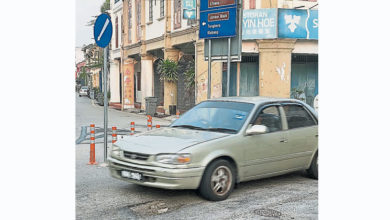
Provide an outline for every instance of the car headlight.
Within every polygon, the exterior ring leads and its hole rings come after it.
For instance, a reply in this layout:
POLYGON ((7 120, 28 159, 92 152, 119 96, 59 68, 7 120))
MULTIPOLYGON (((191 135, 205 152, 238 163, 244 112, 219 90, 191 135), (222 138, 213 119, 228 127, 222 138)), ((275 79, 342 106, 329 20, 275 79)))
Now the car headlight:
POLYGON ((155 159, 157 163, 158 162, 168 164, 189 164, 191 161, 191 155, 189 154, 158 154, 155 159))
POLYGON ((115 145, 112 145, 111 152, 111 156, 114 157, 120 157, 120 155, 121 151, 119 147, 115 145))

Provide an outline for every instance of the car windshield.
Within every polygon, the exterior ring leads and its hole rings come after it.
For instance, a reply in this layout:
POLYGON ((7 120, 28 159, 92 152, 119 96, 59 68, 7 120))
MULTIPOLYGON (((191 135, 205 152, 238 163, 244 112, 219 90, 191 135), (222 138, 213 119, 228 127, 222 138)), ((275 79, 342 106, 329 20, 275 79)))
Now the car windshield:
POLYGON ((201 103, 193 108, 187 112, 182 116, 171 124, 171 127, 177 127, 193 129, 213 131, 217 132, 236 133, 240 130, 254 106, 254 104, 248 103, 233 102, 213 101, 207 101, 201 103))

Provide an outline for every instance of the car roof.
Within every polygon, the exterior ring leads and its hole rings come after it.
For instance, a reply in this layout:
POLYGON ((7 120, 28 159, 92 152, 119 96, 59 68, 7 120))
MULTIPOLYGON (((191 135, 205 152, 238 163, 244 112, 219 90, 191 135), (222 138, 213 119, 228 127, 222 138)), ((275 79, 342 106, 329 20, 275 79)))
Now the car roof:
POLYGON ((245 97, 241 97, 235 96, 233 97, 227 97, 215 98, 208 100, 211 101, 220 101, 239 102, 245 102, 249 103, 258 104, 269 102, 286 101, 296 102, 303 103, 300 101, 295 99, 281 98, 269 97, 261 96, 245 97))

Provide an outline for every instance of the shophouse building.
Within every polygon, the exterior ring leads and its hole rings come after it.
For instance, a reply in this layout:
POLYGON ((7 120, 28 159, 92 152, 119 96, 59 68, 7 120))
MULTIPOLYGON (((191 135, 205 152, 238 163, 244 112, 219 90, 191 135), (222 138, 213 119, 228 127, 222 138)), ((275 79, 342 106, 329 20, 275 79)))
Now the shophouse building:
MULTIPOLYGON (((118 78, 111 77, 111 97, 114 86, 120 87, 120 102, 123 109, 145 109, 145 98, 153 96, 158 98, 158 111, 171 114, 170 107, 175 106, 178 111, 183 112, 200 102, 207 99, 208 73, 208 64, 204 57, 204 40, 199 38, 199 12, 200 0, 123 0, 122 7, 122 38, 121 57, 111 56, 113 62, 117 63, 118 67, 111 66, 111 71, 119 69, 118 78), (157 63, 163 59, 169 59, 179 62, 179 73, 177 82, 161 81, 157 69, 157 63), (188 89, 185 85, 185 69, 192 61, 195 68, 195 87, 188 89)), ((313 100, 318 93, 318 1, 248 0, 242 0, 243 6, 242 34, 242 56, 241 61, 231 63, 230 87, 230 96, 257 96, 294 97, 302 99, 312 105, 313 100), (305 32, 307 26, 311 26, 311 34, 305 32)), ((212 62, 211 74, 211 98, 226 96, 227 68, 226 62, 212 62)), ((114 33, 112 41, 112 54, 118 49, 113 46, 117 41, 114 33)))

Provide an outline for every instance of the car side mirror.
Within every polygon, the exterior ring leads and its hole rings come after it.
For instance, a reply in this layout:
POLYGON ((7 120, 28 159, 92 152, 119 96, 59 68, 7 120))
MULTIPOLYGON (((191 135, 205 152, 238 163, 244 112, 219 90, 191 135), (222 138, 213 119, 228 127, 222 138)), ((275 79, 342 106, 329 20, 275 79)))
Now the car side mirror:
POLYGON ((254 125, 252 126, 246 130, 246 135, 250 135, 263 134, 269 132, 269 130, 267 126, 261 125, 254 125))

